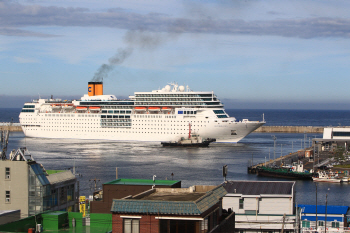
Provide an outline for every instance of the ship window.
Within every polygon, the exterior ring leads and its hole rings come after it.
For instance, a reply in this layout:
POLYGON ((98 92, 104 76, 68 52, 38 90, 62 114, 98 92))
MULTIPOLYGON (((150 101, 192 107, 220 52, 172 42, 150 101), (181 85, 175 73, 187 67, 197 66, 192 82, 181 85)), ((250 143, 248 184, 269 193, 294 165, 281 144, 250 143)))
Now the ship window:
POLYGON ((101 115, 101 118, 106 118, 106 115, 101 115))
POLYGON ((102 110, 102 113, 107 113, 107 110, 102 110))
POLYGON ((119 110, 114 110, 115 115, 116 114, 119 114, 119 110))
POLYGON ((35 105, 24 105, 23 109, 24 108, 35 108, 35 105))
POLYGON ((226 113, 222 110, 213 110, 215 114, 224 114, 226 113))

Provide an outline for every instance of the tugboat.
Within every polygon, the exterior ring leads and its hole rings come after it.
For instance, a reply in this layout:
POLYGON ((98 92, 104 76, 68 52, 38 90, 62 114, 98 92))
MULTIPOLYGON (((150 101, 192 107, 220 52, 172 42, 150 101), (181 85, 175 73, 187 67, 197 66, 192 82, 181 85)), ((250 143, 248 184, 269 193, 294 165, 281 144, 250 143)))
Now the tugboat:
POLYGON ((203 140, 199 135, 191 133, 191 124, 189 124, 189 135, 187 139, 183 137, 178 141, 168 142, 161 142, 161 145, 163 145, 163 147, 208 147, 211 142, 215 142, 216 140, 217 139, 209 138, 203 140))

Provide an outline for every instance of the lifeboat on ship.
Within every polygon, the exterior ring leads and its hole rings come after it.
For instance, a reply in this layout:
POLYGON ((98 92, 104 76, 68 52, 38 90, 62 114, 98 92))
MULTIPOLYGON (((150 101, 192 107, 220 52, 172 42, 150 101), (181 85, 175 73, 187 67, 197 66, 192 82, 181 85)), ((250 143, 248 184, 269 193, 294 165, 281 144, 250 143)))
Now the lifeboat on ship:
POLYGON ((89 107, 90 111, 99 111, 101 107, 96 106, 93 106, 89 107))
POLYGON ((134 110, 140 112, 145 112, 146 111, 146 107, 135 107, 134 110))
POLYGON ((164 111, 171 111, 171 107, 162 107, 161 110, 164 111))
POLYGON ((61 108, 66 109, 72 109, 73 108, 73 104, 65 104, 61 106, 63 107, 61 108))
POLYGON ((77 105, 76 110, 87 110, 87 107, 83 106, 78 106, 77 105))
POLYGON ((160 107, 148 107, 148 110, 151 111, 160 111, 160 107))
POLYGON ((57 110, 61 108, 61 105, 59 104, 51 104, 51 108, 54 110, 57 110))

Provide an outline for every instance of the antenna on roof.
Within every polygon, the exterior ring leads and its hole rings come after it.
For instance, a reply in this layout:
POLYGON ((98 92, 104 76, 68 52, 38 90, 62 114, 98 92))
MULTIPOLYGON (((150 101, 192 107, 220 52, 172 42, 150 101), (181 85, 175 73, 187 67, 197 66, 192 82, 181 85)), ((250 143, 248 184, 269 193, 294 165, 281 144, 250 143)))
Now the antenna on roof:
POLYGON ((226 165, 224 165, 223 168, 222 173, 223 171, 224 183, 226 180, 226 178, 228 170, 228 166, 226 165))

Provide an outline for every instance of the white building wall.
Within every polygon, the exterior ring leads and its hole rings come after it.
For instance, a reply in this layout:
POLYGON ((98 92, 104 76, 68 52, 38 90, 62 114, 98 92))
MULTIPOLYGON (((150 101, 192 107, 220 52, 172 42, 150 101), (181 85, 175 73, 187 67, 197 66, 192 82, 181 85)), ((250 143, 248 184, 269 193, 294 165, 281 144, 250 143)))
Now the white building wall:
POLYGON ((259 204, 259 214, 293 214, 293 211, 292 198, 286 197, 277 197, 275 198, 261 198, 261 200, 259 204))
POLYGON ((23 161, 12 161, 6 160, 8 161, 1 161, 0 164, 0 210, 21 210, 21 217, 28 217, 28 166, 27 162, 23 161), (5 179, 5 170, 6 166, 10 168, 10 179, 5 179), (6 202, 6 191, 10 191, 10 203, 6 202))
POLYGON ((258 204, 259 198, 251 197, 253 198, 244 198, 244 210, 258 210, 259 206, 258 208, 258 204))
MULTIPOLYGON (((235 218, 235 225, 236 229, 268 229, 282 229, 283 219, 283 215, 264 216, 258 215, 237 215, 236 213, 235 218)), ((295 216, 286 216, 285 218, 284 229, 286 230, 290 229, 294 229, 295 223, 295 216)))
POLYGON ((226 210, 228 210, 230 207, 234 212, 239 213, 244 213, 244 210, 240 210, 239 207, 239 201, 240 197, 225 196, 222 200, 222 208, 226 210))
POLYGON ((323 137, 323 139, 332 139, 332 132, 333 128, 324 128, 323 137))

